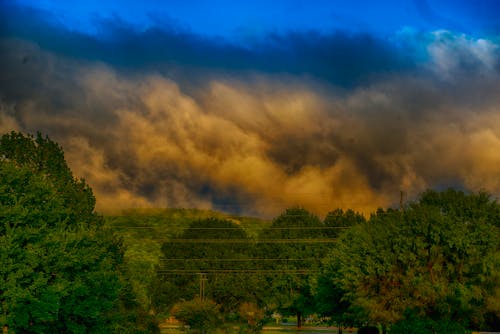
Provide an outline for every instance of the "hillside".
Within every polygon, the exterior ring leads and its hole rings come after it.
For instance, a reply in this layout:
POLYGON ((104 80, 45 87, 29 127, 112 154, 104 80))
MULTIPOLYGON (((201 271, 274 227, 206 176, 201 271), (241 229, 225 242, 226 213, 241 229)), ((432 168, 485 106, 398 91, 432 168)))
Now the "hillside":
POLYGON ((107 228, 111 229, 117 234, 122 237, 126 248, 125 258, 132 278, 132 283, 141 303, 149 306, 150 302, 147 291, 154 276, 155 266, 159 264, 161 244, 166 240, 180 233, 194 221, 205 218, 217 218, 230 220, 242 226, 250 237, 256 237, 261 229, 269 226, 272 222, 256 218, 237 216, 209 210, 189 209, 154 209, 127 209, 116 215, 105 216, 105 224, 107 228))

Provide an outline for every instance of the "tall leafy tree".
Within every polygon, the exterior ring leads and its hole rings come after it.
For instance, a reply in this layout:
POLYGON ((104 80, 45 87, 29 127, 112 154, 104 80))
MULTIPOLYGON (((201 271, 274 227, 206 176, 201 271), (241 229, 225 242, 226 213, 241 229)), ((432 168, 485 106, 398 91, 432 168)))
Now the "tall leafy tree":
POLYGON ((481 329, 495 326, 499 318, 497 302, 500 297, 498 289, 499 283, 500 248, 498 223, 500 219, 498 203, 485 194, 468 194, 453 190, 442 192, 429 191, 423 194, 418 202, 410 205, 403 211, 381 210, 371 217, 369 222, 356 225, 341 236, 337 247, 333 249, 325 263, 325 271, 332 285, 340 290, 344 296, 340 299, 349 303, 348 310, 357 315, 360 320, 368 320, 375 323, 390 324, 403 320, 405 313, 436 320, 448 319, 465 327, 481 329))
MULTIPOLYGON (((323 316, 329 317, 331 322, 335 323, 339 328, 339 332, 342 332, 342 327, 356 325, 355 317, 349 308, 350 304, 343 299, 344 293, 341 287, 332 283, 331 275, 337 270, 331 266, 336 264, 330 260, 327 267, 323 267, 317 279, 315 295, 316 311, 323 316)), ((338 238, 341 233, 347 231, 349 227, 364 223, 366 223, 365 216, 350 209, 345 210, 339 208, 332 211, 327 214, 324 220, 324 224, 327 228, 324 233, 330 238, 338 238)))
POLYGON ((320 260, 326 252, 327 244, 322 243, 326 237, 324 225, 319 218, 302 208, 290 208, 273 220, 272 225, 261 232, 259 239, 259 245, 257 251, 260 257, 273 259, 273 261, 262 263, 262 267, 272 271, 272 274, 265 275, 268 288, 263 298, 268 306, 273 307, 286 314, 294 314, 297 318, 297 326, 301 327, 303 316, 314 312, 314 301, 312 291, 312 280, 316 275, 319 268, 320 260))
POLYGON ((2 136, 0 142, 0 322, 9 326, 14 332, 33 333, 112 333, 120 317, 113 310, 117 307, 122 284, 119 272, 122 264, 123 253, 121 242, 103 228, 102 219, 94 210, 95 200, 90 189, 83 180, 75 180, 65 161, 62 148, 48 138, 27 136, 20 133, 13 133, 2 136))
POLYGON ((89 224, 100 224, 103 220, 94 212, 95 204, 95 198, 90 187, 86 183, 84 179, 75 179, 65 160, 62 148, 55 142, 39 133, 34 137, 29 135, 27 136, 19 132, 13 132, 3 135, 0 139, 0 156, 3 160, 15 162, 18 166, 22 166, 28 169, 35 174, 40 175, 44 175, 58 191, 65 207, 71 210, 68 213, 70 219, 67 224, 75 223, 76 224, 83 221, 89 224))
POLYGON ((341 232, 347 229, 352 226, 362 223, 366 222, 365 217, 361 214, 350 209, 344 210, 339 208, 329 212, 325 217, 324 222, 325 228, 326 226, 325 233, 328 237, 335 238, 339 236, 341 232))

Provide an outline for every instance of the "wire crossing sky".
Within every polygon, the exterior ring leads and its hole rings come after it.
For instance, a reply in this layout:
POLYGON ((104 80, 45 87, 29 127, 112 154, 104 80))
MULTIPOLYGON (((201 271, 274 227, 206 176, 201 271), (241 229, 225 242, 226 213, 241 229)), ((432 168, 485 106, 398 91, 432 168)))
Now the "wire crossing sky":
POLYGON ((104 1, 0 0, 0 133, 16 130, 32 133, 40 131, 62 144, 74 174, 87 180, 96 195, 98 209, 107 212, 136 207, 179 207, 209 209, 269 217, 297 204, 322 215, 335 208, 352 208, 369 214, 378 207, 397 206, 401 190, 409 200, 426 189, 456 188, 473 191, 485 190, 497 198, 500 194, 500 14, 500 1, 491 0, 284 1, 104 1))

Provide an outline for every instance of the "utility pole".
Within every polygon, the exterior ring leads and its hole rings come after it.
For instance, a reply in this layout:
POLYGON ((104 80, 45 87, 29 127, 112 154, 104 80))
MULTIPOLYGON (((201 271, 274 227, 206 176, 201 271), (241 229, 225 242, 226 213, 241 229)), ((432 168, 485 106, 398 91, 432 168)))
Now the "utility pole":
POLYGON ((200 302, 203 302, 205 298, 205 282, 208 280, 205 273, 198 273, 199 277, 199 294, 200 302))
POLYGON ((404 194, 403 190, 400 190, 400 211, 404 211, 404 194))

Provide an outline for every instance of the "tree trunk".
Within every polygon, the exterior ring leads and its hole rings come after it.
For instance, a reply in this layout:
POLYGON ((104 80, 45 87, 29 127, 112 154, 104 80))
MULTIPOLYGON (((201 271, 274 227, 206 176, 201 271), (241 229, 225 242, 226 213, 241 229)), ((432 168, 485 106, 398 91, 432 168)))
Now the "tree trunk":
POLYGON ((342 334, 342 327, 340 326, 338 326, 338 334, 342 334))
POLYGON ((301 328, 302 326, 302 316, 300 312, 297 312, 297 328, 301 328))

